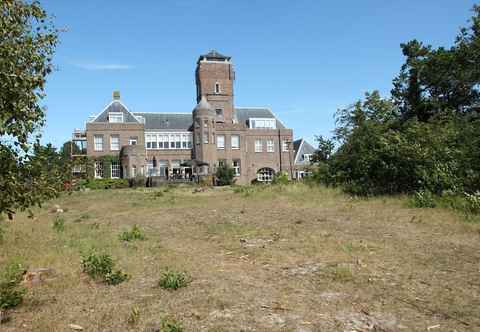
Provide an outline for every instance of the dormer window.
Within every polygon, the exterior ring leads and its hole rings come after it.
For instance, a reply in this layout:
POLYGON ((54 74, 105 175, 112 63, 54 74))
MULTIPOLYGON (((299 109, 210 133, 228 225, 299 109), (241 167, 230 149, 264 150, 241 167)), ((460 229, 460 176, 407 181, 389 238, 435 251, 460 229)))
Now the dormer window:
POLYGON ((220 88, 220 83, 216 82, 215 85, 215 94, 219 94, 221 93, 220 88))
POLYGON ((117 112, 110 112, 108 116, 109 122, 112 123, 123 123, 123 113, 117 112))
POLYGON ((250 118, 249 121, 249 127, 252 129, 276 129, 276 120, 271 118, 250 118))

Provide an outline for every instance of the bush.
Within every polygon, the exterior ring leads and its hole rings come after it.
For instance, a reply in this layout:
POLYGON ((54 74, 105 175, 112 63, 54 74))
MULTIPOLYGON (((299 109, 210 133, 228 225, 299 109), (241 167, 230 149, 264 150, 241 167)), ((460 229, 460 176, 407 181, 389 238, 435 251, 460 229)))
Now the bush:
POLYGON ((22 303, 24 295, 26 294, 26 289, 20 286, 20 282, 22 281, 22 277, 26 270, 21 264, 17 263, 10 263, 5 267, 0 276, 0 309, 7 309, 15 307, 22 303))
POLYGON ((233 168, 232 168, 227 165, 222 165, 217 168, 215 176, 215 181, 216 185, 220 186, 231 185, 234 183, 235 172, 233 168))
POLYGON ((92 190, 105 189, 115 189, 126 188, 130 185, 127 179, 87 179, 85 180, 81 180, 77 183, 75 187, 78 188, 87 188, 92 190))
POLYGON ((53 223, 52 228, 57 232, 63 232, 65 228, 65 221, 63 217, 59 215, 56 215, 53 223))
POLYGON ((110 255, 106 254, 98 254, 92 250, 87 254, 82 256, 81 261, 82 269, 84 273, 88 274, 91 278, 96 279, 101 279, 106 283, 112 285, 116 285, 127 280, 128 279, 128 275, 119 270, 114 271, 115 264, 113 260, 110 255))
POLYGON ((475 192, 477 193, 471 194, 465 193, 465 209, 468 213, 475 214, 480 214, 480 192, 475 192))
POLYGON ((274 184, 280 184, 280 185, 284 184, 288 184, 289 182, 289 180, 288 173, 283 171, 284 172, 279 172, 276 174, 275 175, 272 182, 274 184))
POLYGON ((138 225, 134 225, 130 231, 125 231, 119 235, 120 240, 129 242, 135 240, 144 240, 145 238, 145 236, 143 232, 139 227, 138 225))
POLYGON ((432 208, 436 207, 436 202, 434 198, 434 195, 429 191, 418 191, 414 193, 413 200, 413 205, 418 208, 432 208))
POLYGON ((162 276, 158 283, 159 286, 165 289, 169 289, 176 290, 183 287, 186 287, 190 281, 190 278, 187 273, 183 272, 179 272, 170 270, 167 269, 162 275, 162 276))
POLYGON ((175 319, 166 317, 161 320, 159 332, 183 332, 184 330, 181 323, 175 319))

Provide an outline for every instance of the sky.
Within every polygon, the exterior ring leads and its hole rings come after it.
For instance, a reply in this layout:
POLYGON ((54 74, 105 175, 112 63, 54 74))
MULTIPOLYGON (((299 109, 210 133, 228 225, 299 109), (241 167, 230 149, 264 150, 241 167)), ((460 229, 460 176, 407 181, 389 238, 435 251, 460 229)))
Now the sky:
POLYGON ((74 128, 85 128, 85 122, 90 115, 97 114, 112 100, 112 91, 119 90, 123 101, 131 111, 146 112, 190 112, 195 106, 195 67, 198 57, 212 49, 232 57, 236 72, 234 100, 236 106, 270 107, 288 128, 292 128, 296 139, 302 137, 313 143, 316 135, 331 136, 335 125, 334 114, 338 108, 346 107, 364 96, 367 91, 378 90, 386 97, 390 94, 392 80, 398 73, 403 60, 399 44, 415 38, 433 46, 451 46, 460 27, 466 26, 475 1, 471 0, 262 0, 222 0, 162 0, 84 0, 80 1, 40 0, 43 7, 54 16, 56 26, 63 29, 54 59, 56 70, 47 78, 46 97, 41 103, 47 107, 47 121, 43 133, 43 143, 50 142, 59 147, 70 138, 74 128))

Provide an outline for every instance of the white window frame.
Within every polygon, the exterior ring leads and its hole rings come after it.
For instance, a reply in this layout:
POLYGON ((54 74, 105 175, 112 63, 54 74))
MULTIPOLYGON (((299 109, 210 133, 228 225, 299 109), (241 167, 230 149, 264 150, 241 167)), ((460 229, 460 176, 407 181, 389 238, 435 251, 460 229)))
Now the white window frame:
POLYGON ((110 150, 113 151, 119 151, 120 149, 120 135, 116 134, 112 134, 111 136, 110 134, 110 150), (116 138, 117 139, 116 144, 114 144, 114 138, 116 138))
POLYGON ((311 162, 312 158, 312 154, 303 154, 303 160, 306 162, 311 162))
POLYGON ((260 139, 256 139, 255 142, 255 151, 256 153, 260 153, 263 152, 263 141, 260 139))
POLYGON ((271 153, 275 152, 274 149, 275 151, 274 145, 274 141, 273 139, 269 139, 266 141, 267 145, 267 152, 271 153))
POLYGON ((282 152, 289 152, 289 148, 288 145, 287 140, 283 139, 282 142, 282 152))
POLYGON ((136 138, 130 137, 129 140, 129 145, 137 145, 138 141, 138 138, 136 138))
POLYGON ((232 165, 234 170, 234 174, 236 177, 240 176, 241 168, 241 161, 240 159, 236 159, 232 161, 232 165), (234 164, 238 163, 237 164, 237 165, 234 164))
POLYGON ((274 172, 272 169, 268 168, 261 168, 257 173, 257 181, 262 182, 269 182, 273 181, 274 173, 274 172))
POLYGON ((192 148, 192 132, 146 132, 145 135, 145 146, 147 150, 188 150, 192 148))
POLYGON ((131 178, 135 178, 137 174, 137 170, 136 165, 132 165, 131 170, 130 168, 131 174, 131 178))
POLYGON ((94 135, 94 151, 103 151, 103 135, 94 135))
POLYGON ((121 176, 121 169, 120 162, 118 161, 112 161, 111 164, 111 178, 114 179, 119 179, 121 176))
POLYGON ((100 161, 96 160, 94 166, 94 177, 98 179, 100 179, 104 177, 104 168, 103 161, 100 161))
POLYGON ((252 129, 276 129, 276 119, 274 118, 249 118, 249 128, 252 129))
POLYGON ((231 136, 231 148, 234 149, 240 149, 240 135, 234 134, 232 135, 231 136), (238 139, 237 140, 236 144, 234 144, 234 138, 238 139))
POLYGON ((217 135, 216 138, 217 149, 223 149, 221 150, 225 149, 225 135, 217 135))
POLYGON ((108 113, 109 123, 123 123, 124 121, 124 114, 121 112, 110 112, 108 113))
POLYGON ((215 94, 219 94, 221 93, 220 84, 218 81, 216 82, 215 83, 214 88, 214 92, 215 94))

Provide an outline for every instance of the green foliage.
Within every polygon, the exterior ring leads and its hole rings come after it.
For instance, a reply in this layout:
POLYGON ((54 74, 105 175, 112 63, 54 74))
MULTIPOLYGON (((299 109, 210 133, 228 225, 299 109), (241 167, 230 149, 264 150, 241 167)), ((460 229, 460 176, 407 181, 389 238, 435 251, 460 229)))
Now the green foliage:
POLYGON ((272 184, 279 185, 284 185, 289 183, 289 179, 288 172, 279 172, 277 173, 276 173, 273 179, 272 184))
POLYGON ((465 204, 465 209, 468 213, 475 214, 480 214, 480 192, 475 192, 477 193, 471 194, 465 193, 465 200, 466 206, 465 204))
POLYGON ((104 189, 113 189, 128 188, 129 184, 127 179, 84 179, 86 180, 81 180, 77 182, 76 188, 88 188, 93 190, 104 189))
POLYGON ((52 227, 56 232, 63 232, 65 228, 65 221, 63 217, 57 214, 54 219, 54 221, 52 227))
POLYGON ((104 253, 100 254, 93 250, 86 254, 81 256, 81 263, 83 272, 87 274, 94 279, 99 279, 110 285, 116 285, 128 280, 129 276, 125 273, 120 270, 114 270, 115 263, 110 255, 104 253))
POLYGON ((177 320, 173 318, 165 317, 161 320, 159 332, 183 332, 184 330, 181 323, 177 320))
POLYGON ((38 205, 45 200, 54 197, 59 189, 62 179, 55 176, 58 170, 57 165, 50 170, 45 163, 52 156, 50 147, 46 154, 39 146, 39 130, 44 123, 45 113, 40 103, 45 95, 46 76, 53 71, 52 57, 57 43, 57 32, 46 13, 37 1, 0 1, 0 137, 9 138, 0 140, 0 213, 7 213, 10 217, 18 210, 24 210, 33 205, 38 205))
POLYGON ((433 195, 430 191, 418 191, 416 192, 415 192, 413 197, 412 200, 414 206, 418 208, 433 208, 437 206, 435 199, 433 195))
POLYGON ((135 325, 139 322, 140 318, 140 310, 137 306, 133 306, 135 307, 132 307, 131 311, 127 320, 127 323, 130 325, 135 325))
POLYGON ((176 290, 183 287, 186 287, 190 282, 191 281, 189 275, 185 272, 174 271, 172 270, 167 269, 167 270, 163 272, 162 276, 158 283, 159 286, 165 289, 169 289, 176 290))
POLYGON ((216 185, 220 186, 231 185, 234 183, 235 172, 234 169, 225 164, 217 167, 216 173, 215 175, 216 185))
POLYGON ((136 240, 144 240, 145 238, 144 232, 142 231, 138 225, 134 225, 130 231, 126 231, 122 232, 119 236, 120 240, 128 242, 136 240))
POLYGON ((20 286, 25 269, 20 263, 15 262, 11 262, 5 266, 0 275, 0 309, 7 309, 15 307, 22 303, 24 297, 26 293, 26 289, 20 286))

